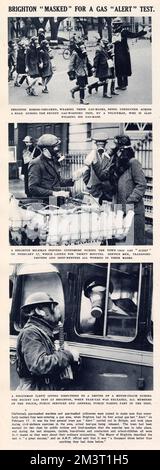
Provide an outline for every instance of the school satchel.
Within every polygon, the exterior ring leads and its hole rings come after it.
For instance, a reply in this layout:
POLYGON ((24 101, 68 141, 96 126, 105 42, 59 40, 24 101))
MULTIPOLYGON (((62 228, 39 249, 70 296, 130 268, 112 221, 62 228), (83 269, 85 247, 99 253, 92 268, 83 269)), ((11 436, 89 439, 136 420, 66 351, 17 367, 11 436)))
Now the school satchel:
POLYGON ((71 70, 67 72, 68 75, 70 80, 72 81, 75 80, 76 76, 76 74, 74 70, 71 70))

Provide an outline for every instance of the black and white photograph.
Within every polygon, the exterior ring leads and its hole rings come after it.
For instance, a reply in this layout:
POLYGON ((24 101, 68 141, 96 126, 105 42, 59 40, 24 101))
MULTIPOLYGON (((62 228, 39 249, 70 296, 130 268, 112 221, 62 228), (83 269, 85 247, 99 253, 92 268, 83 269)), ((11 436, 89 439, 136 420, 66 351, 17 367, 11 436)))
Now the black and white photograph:
POLYGON ((79 17, 8 17, 8 71, 9 105, 17 105, 48 105, 54 104, 63 105, 91 105, 152 104, 152 22, 150 16, 138 17, 79 17))
POLYGON ((10 382, 11 390, 25 391, 29 390, 34 391, 43 390, 47 391, 64 390, 153 390, 153 329, 152 306, 152 285, 153 267, 152 263, 135 263, 62 264, 20 264, 10 265, 9 289, 10 299, 10 382))
POLYGON ((111 245, 153 245, 153 186, 152 163, 152 123, 80 123, 76 122, 64 123, 33 123, 9 123, 9 239, 10 245, 73 245, 88 244, 111 245))

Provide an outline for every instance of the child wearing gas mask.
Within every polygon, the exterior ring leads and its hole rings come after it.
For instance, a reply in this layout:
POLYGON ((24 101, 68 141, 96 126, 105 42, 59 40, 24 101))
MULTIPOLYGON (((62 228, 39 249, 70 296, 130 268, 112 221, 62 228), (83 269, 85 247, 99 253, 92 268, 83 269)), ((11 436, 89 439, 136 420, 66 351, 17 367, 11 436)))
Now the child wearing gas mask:
POLYGON ((72 89, 71 88, 71 93, 73 100, 76 92, 79 91, 80 100, 80 104, 89 104, 85 99, 85 92, 86 86, 88 82, 88 76, 92 76, 92 67, 89 61, 84 42, 80 41, 82 42, 78 43, 76 48, 73 52, 71 56, 68 74, 70 79, 73 79, 73 74, 75 75, 76 81, 76 85, 77 86, 72 89))
POLYGON ((100 42, 99 47, 96 51, 95 57, 94 60, 94 66, 95 76, 100 80, 97 84, 96 89, 97 89, 101 86, 103 86, 103 97, 106 98, 112 98, 112 94, 116 95, 117 94, 115 90, 115 82, 114 61, 114 54, 112 45, 108 43, 107 39, 102 39, 100 42))

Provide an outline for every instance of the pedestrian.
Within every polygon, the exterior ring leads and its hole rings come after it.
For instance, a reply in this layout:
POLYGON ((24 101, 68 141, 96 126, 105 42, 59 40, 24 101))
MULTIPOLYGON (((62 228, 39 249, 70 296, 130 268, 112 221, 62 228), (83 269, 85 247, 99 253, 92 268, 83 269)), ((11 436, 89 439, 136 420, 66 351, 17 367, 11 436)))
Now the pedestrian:
POLYGON ((40 74, 42 78, 42 84, 43 88, 42 89, 42 93, 47 93, 49 92, 47 86, 53 75, 53 70, 50 55, 50 51, 49 44, 47 40, 42 40, 40 45, 39 58, 39 62, 40 74))
POLYGON ((122 18, 115 18, 112 22, 113 35, 112 36, 112 42, 114 43, 115 65, 115 72, 117 79, 118 89, 122 90, 126 90, 128 83, 128 77, 132 75, 131 62, 130 53, 128 44, 127 39, 130 38, 139 38, 144 36, 147 32, 142 29, 141 31, 133 32, 129 31, 125 25, 122 18))
POLYGON ((111 47, 106 39, 102 39, 100 42, 99 46, 96 51, 94 59, 94 65, 95 75, 98 79, 99 81, 96 86, 96 90, 101 86, 103 86, 103 97, 106 98, 112 98, 112 94, 117 94, 112 84, 114 79, 114 64, 111 49, 111 47))
POLYGON ((26 80, 28 86, 29 84, 29 83, 26 71, 26 48, 24 43, 22 42, 24 41, 19 41, 18 46, 17 56, 16 65, 16 78, 14 84, 14 86, 19 87, 22 85, 25 80, 26 80))
POLYGON ((43 28, 39 28, 38 31, 38 41, 40 46, 41 44, 41 43, 44 39, 45 41, 45 32, 43 28))
MULTIPOLYGON (((60 145, 61 141, 55 135, 49 134, 43 134, 38 140, 37 145, 41 152, 39 156, 31 160, 28 170, 29 191, 30 197, 38 197, 47 198, 51 196, 57 195, 60 190, 65 187, 69 187, 73 186, 74 182, 74 178, 70 178, 66 179, 62 178, 60 172, 60 165, 59 161, 60 155, 60 145)), ((63 190, 64 195, 65 197, 65 193, 63 190)))
POLYGON ((83 175, 83 180, 86 185, 87 189, 92 196, 97 199, 98 197, 98 203, 102 204, 103 200, 111 201, 112 199, 113 191, 112 193, 112 188, 109 182, 108 181, 108 185, 105 184, 99 179, 94 170, 94 167, 92 163, 93 162, 95 156, 101 167, 101 168, 106 169, 104 168, 108 167, 110 161, 110 157, 107 152, 106 146, 107 146, 108 139, 101 140, 97 139, 96 142, 96 148, 92 150, 85 160, 86 169, 83 175))
MULTIPOLYGON (((96 93, 98 91, 98 87, 102 85, 103 84, 99 82, 99 80, 95 79, 97 80, 92 83, 88 85, 88 93, 91 94, 93 93, 91 92, 95 89, 96 93)), ((98 52, 101 48, 101 41, 100 37, 97 41, 95 53, 95 57, 98 53, 98 52)), ((93 75, 96 76, 97 76, 96 71, 93 66, 93 75)))
POLYGON ((31 80, 30 81, 30 85, 26 88, 27 94, 32 96, 36 96, 37 94, 35 90, 35 86, 37 82, 37 80, 40 76, 39 61, 39 52, 40 48, 39 44, 38 39, 35 35, 31 39, 26 51, 26 72, 29 76, 31 80))
POLYGON ((34 146, 32 137, 28 135, 23 139, 23 140, 25 147, 22 154, 22 173, 24 176, 24 183, 25 193, 27 197, 29 197, 28 178, 28 168, 30 161, 31 161, 34 150, 34 146))
POLYGON ((71 79, 76 78, 76 87, 74 87, 71 91, 72 98, 74 99, 76 91, 77 92, 79 92, 80 100, 80 104, 88 104, 88 103, 85 99, 85 92, 86 86, 88 83, 88 76, 92 76, 92 67, 89 61, 84 42, 82 40, 79 44, 78 42, 76 50, 73 50, 70 60, 70 62, 68 74, 71 79))
POLYGON ((13 79, 13 72, 15 71, 16 67, 16 60, 15 49, 15 45, 13 41, 11 39, 8 43, 8 81, 14 80, 13 79))
POLYGON ((107 90, 107 94, 110 99, 113 95, 118 95, 120 94, 116 92, 116 87, 115 68, 114 47, 112 43, 108 43, 107 47, 108 51, 108 71, 107 90))
POLYGON ((17 369, 20 379, 18 390, 55 390, 61 388, 61 375, 65 370, 69 366, 73 363, 74 359, 72 354, 70 351, 63 349, 56 350, 55 341, 58 331, 58 323, 61 318, 58 302, 55 301, 50 295, 45 292, 36 292, 29 295, 21 308, 21 317, 22 327, 17 340, 17 369))
POLYGON ((115 147, 112 152, 112 156, 109 165, 105 168, 102 167, 99 162, 93 162, 94 170, 99 179, 104 182, 110 182, 113 192, 115 204, 121 206, 124 216, 127 214, 127 208, 132 208, 134 212, 134 245, 144 245, 145 241, 145 215, 143 197, 146 190, 146 179, 140 162, 135 158, 135 154, 129 137, 125 135, 115 136, 115 147))
POLYGON ((69 45, 70 55, 71 55, 73 51, 76 51, 78 39, 77 38, 76 33, 74 33, 72 37, 70 37, 69 45))

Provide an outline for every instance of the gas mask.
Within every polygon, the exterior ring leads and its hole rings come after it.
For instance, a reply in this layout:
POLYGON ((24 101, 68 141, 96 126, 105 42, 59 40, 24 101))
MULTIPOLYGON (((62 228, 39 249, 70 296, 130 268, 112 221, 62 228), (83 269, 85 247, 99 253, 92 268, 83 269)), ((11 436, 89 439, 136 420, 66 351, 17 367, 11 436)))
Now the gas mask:
POLYGON ((105 45, 102 39, 100 42, 100 47, 103 49, 105 49, 105 45))
POLYGON ((116 25, 116 23, 112 26, 113 32, 113 34, 120 33, 123 27, 123 24, 121 23, 119 24, 118 22, 116 25))
POLYGON ((104 153, 104 147, 98 147, 97 150, 100 157, 102 157, 102 156, 104 153))
POLYGON ((39 317, 43 318, 44 320, 52 326, 53 326, 58 323, 58 322, 61 318, 60 310, 59 305, 49 304, 49 305, 46 310, 45 306, 40 306, 35 308, 35 311, 39 317))
POLYGON ((43 148, 43 154, 46 158, 51 159, 52 157, 52 155, 48 148, 43 148))
POLYGON ((81 47, 80 45, 80 49, 83 55, 84 52, 85 53, 86 53, 86 49, 84 45, 82 45, 81 47))
POLYGON ((91 315, 95 318, 100 318, 103 313, 104 313, 105 295, 106 288, 100 285, 95 285, 90 291, 88 296, 90 300, 91 304, 91 315))
POLYGON ((30 150, 30 148, 31 148, 33 144, 31 143, 25 143, 25 150, 30 150))
POLYGON ((43 154, 46 158, 50 159, 54 159, 54 158, 58 160, 60 156, 59 149, 59 145, 54 145, 56 146, 48 146, 47 148, 47 146, 43 148, 43 154))

